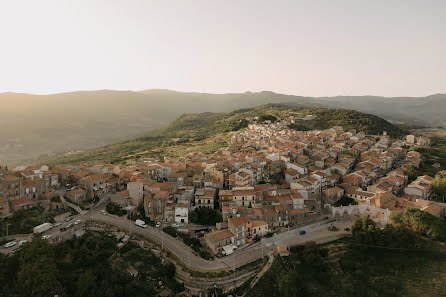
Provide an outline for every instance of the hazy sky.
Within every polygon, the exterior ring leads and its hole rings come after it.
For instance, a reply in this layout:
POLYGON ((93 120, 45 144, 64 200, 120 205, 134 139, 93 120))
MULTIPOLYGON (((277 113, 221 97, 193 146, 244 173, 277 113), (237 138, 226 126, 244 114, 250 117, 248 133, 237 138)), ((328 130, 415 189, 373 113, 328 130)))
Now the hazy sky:
POLYGON ((269 90, 283 93, 314 96, 352 95, 419 96, 446 92, 446 0, 381 0, 348 0, 232 1, 192 0, 174 1, 162 0, 154 1, 72 0, 38 1, 0 0, 0 92, 8 91, 38 93, 51 93, 75 90, 105 89, 138 90, 152 88, 165 88, 177 90, 220 93, 269 90))

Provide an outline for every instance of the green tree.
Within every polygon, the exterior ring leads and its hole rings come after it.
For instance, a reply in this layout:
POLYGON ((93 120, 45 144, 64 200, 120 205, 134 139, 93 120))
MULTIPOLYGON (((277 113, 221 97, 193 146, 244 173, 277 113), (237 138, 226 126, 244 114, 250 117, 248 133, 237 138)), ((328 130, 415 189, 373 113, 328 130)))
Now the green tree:
POLYGON ((391 216, 391 223, 397 227, 404 226, 416 233, 435 239, 439 240, 444 241, 446 240, 446 221, 421 210, 416 208, 407 208, 405 211, 391 216))
POLYGON ((208 208, 205 207, 201 208, 197 208, 192 212, 188 215, 192 223, 202 225, 214 225, 218 222, 221 222, 222 219, 220 214, 215 210, 208 208))
POLYGON ((77 287, 76 294, 77 296, 82 297, 92 296, 96 296, 93 292, 95 291, 96 285, 96 277, 90 270, 85 272, 81 273, 76 283, 76 289, 77 287))
POLYGON ((22 296, 27 296, 44 297, 58 295, 63 295, 63 290, 58 278, 58 272, 55 260, 54 249, 47 241, 37 238, 25 245, 23 249, 20 253, 19 262, 20 266, 17 278, 18 290, 22 296))
POLYGON ((306 296, 307 292, 305 286, 302 281, 299 277, 298 273, 289 271, 283 271, 280 276, 279 279, 278 285, 280 294, 280 296, 287 297, 306 296))
POLYGON ((446 196, 446 170, 442 170, 437 173, 432 181, 431 185, 433 190, 435 194, 442 198, 444 203, 444 201, 446 196))
POLYGON ((404 170, 405 175, 407 175, 409 180, 412 181, 416 179, 420 174, 420 172, 417 168, 412 165, 411 165, 406 164, 402 166, 403 172, 404 170))
POLYGON ((374 221, 367 215, 363 215, 358 219, 356 221, 352 228, 352 232, 353 238, 357 241, 361 243, 368 244, 375 244, 378 240, 380 236, 380 230, 374 221))
POLYGON ((337 207, 341 206, 356 205, 357 203, 354 199, 349 197, 345 195, 343 195, 339 200, 334 203, 334 206, 337 207))

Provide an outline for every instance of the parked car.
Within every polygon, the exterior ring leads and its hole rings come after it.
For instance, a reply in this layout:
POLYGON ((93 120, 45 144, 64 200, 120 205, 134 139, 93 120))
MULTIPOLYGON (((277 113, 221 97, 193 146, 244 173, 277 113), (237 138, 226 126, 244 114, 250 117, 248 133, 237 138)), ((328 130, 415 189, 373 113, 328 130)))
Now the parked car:
POLYGON ((350 227, 349 229, 348 227, 344 229, 345 231, 349 232, 350 231, 350 227))
POLYGON ((180 226, 176 223, 173 223, 172 226, 173 228, 177 228, 180 226))
POLYGON ((305 230, 301 230, 300 232, 299 230, 299 235, 303 235, 307 233, 306 232, 305 230))
POLYGON ((25 243, 29 241, 25 240, 21 240, 20 242, 19 240, 18 246, 20 247, 25 243))
POLYGON ((44 235, 43 234, 42 239, 47 239, 51 238, 51 235, 44 235))
POLYGON ((65 221, 66 222, 68 222, 72 220, 73 218, 74 217, 70 216, 66 218, 65 221))
POLYGON ((338 231, 337 227, 333 225, 329 225, 331 226, 328 226, 328 230, 331 231, 338 231))
POLYGON ((15 246, 16 244, 16 242, 14 241, 10 242, 9 242, 4 245, 5 248, 9 248, 15 246))
POLYGON ((155 226, 156 227, 160 227, 161 226, 161 222, 158 221, 155 226))
POLYGON ((135 225, 143 228, 146 228, 147 226, 145 222, 142 220, 138 219, 135 221, 135 225))
POLYGON ((101 213, 103 215, 107 215, 107 212, 104 210, 102 210, 101 213))
POLYGON ((76 225, 80 224, 82 220, 80 219, 79 219, 75 221, 74 224, 75 225, 76 225))

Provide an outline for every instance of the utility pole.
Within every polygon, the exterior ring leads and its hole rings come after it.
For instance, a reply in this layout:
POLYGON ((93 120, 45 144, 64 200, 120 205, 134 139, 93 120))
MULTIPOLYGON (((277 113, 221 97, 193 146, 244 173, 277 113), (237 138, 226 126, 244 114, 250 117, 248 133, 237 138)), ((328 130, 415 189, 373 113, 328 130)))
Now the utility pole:
POLYGON ((130 214, 130 209, 129 212, 128 216, 129 222, 129 232, 131 236, 131 227, 132 223, 131 225, 132 222, 130 214))
POLYGON ((262 261, 263 263, 264 254, 263 245, 263 241, 261 238, 261 243, 262 257, 262 261))
POLYGON ((233 273, 234 277, 233 275, 235 281, 235 254, 233 250, 233 273))
POLYGON ((94 197, 93 199, 92 206, 90 215, 90 219, 92 220, 94 209, 94 197))
MULTIPOLYGON (((188 254, 188 263, 189 269, 191 269, 190 262, 190 255, 191 251, 189 249, 188 254)), ((192 248, 192 244, 191 243, 190 248, 192 248)))

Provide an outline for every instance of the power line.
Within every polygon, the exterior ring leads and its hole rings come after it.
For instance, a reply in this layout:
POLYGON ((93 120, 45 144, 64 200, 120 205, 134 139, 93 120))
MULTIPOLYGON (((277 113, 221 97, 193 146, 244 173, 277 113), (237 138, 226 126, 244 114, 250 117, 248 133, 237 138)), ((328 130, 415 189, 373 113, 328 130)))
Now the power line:
POLYGON ((393 250, 399 250, 418 251, 424 251, 437 252, 446 253, 445 251, 439 250, 428 249, 416 248, 410 248, 392 247, 379 246, 375 245, 363 244, 354 242, 350 242, 350 244, 352 244, 364 246, 377 248, 393 250))

